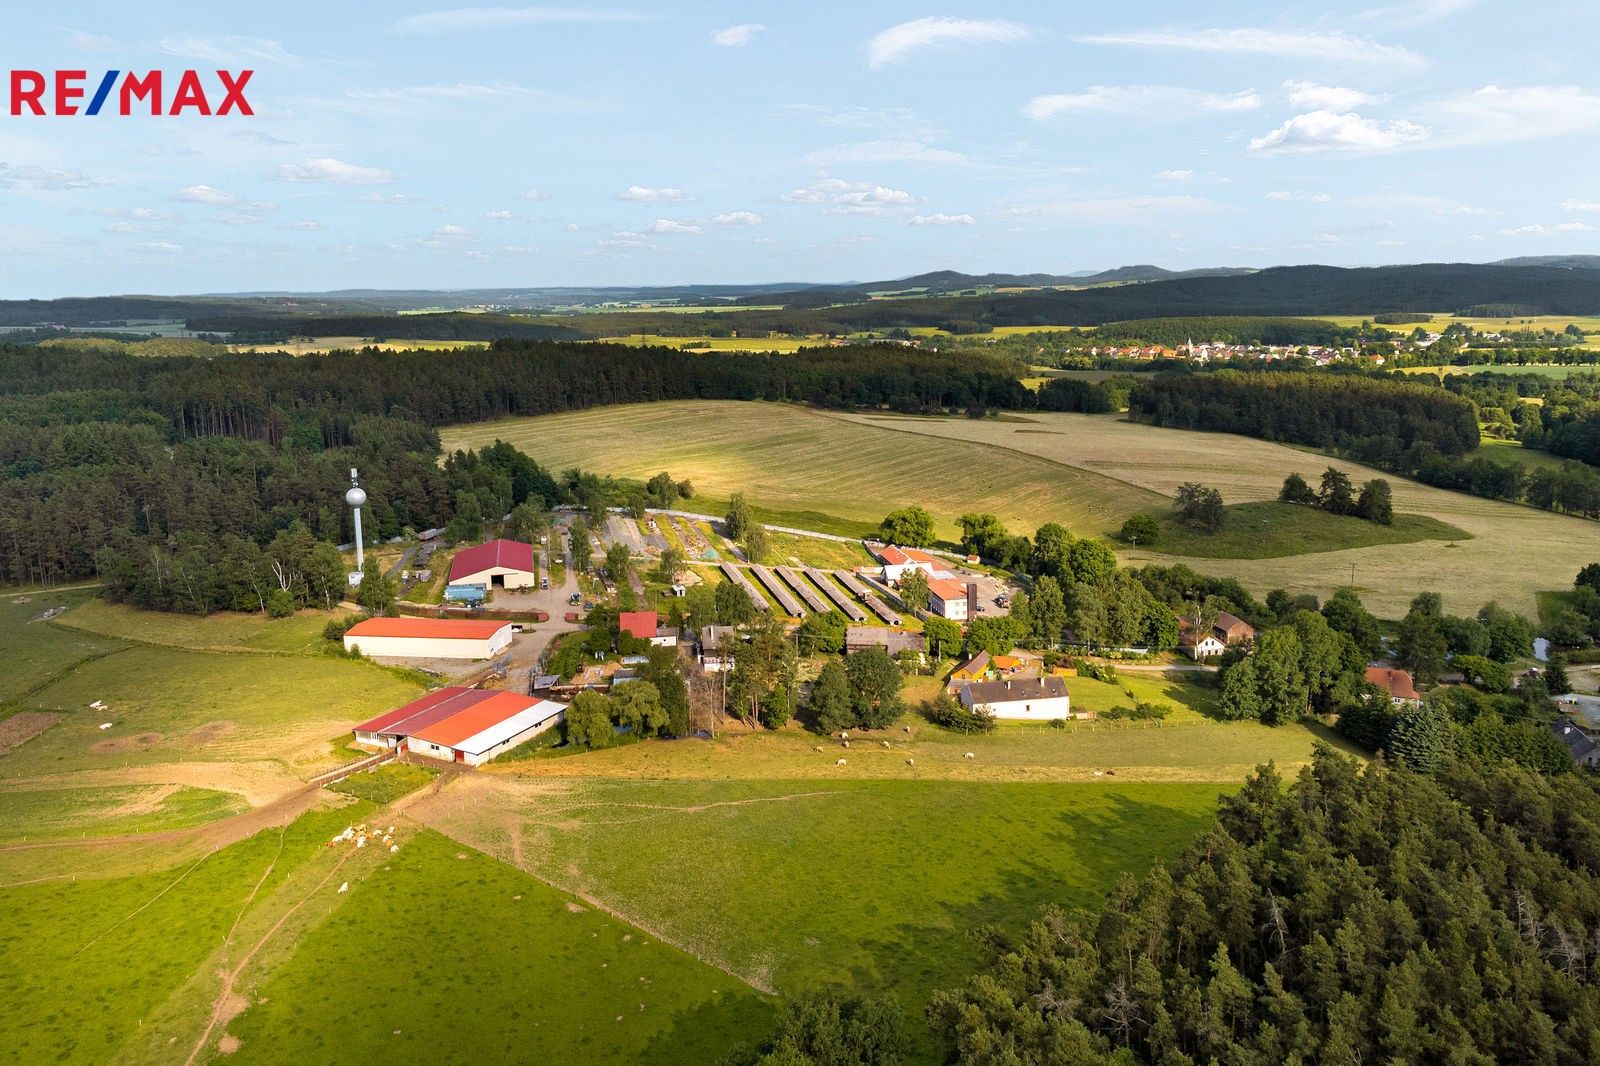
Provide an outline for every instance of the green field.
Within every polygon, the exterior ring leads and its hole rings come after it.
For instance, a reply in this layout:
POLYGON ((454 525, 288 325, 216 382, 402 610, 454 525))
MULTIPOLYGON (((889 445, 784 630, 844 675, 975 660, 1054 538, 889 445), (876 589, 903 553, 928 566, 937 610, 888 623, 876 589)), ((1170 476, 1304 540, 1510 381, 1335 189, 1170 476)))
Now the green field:
POLYGON ((1467 455, 1468 459, 1485 458, 1498 463, 1518 463, 1529 469, 1544 468, 1559 468, 1566 463, 1572 461, 1535 448, 1526 448, 1519 442, 1484 437, 1478 448, 1467 455))
POLYGON ((56 620, 58 625, 120 640, 234 654, 243 653, 320 654, 330 646, 321 633, 330 615, 322 612, 304 611, 290 618, 270 619, 262 614, 219 613, 203 617, 190 615, 145 611, 92 598, 56 620))
POLYGON ((541 1062, 715 1062, 734 1042, 759 1036, 775 1013, 771 1001, 656 938, 598 912, 512 868, 431 833, 422 833, 367 878, 357 882, 329 918, 299 939, 292 956, 257 986, 254 1002, 228 1029, 242 1043, 228 1061, 273 1063, 330 1061, 541 1062))
POLYGON ((145 785, 58 789, 33 792, 0 792, 0 842, 37 837, 95 837, 183 828, 213 821, 244 811, 248 805, 237 795, 208 789, 178 786, 145 785))
POLYGON ((398 763, 389 763, 351 776, 335 784, 328 786, 329 790, 384 806, 428 784, 437 778, 439 772, 427 767, 398 763))
POLYGON ((1226 523, 1219 533, 1207 534, 1192 530, 1170 515, 1163 518, 1160 538, 1154 547, 1165 553, 1202 558, 1272 558, 1430 540, 1450 542, 1472 538, 1469 533, 1431 517, 1398 513, 1388 527, 1351 516, 1333 515, 1315 508, 1272 501, 1228 505, 1226 523))
POLYGON ((1123 871, 1173 857, 1210 818, 1219 791, 1215 785, 998 784, 942 781, 534 781, 479 775, 413 812, 434 827, 523 866, 558 887, 574 892, 755 984, 789 996, 832 985, 892 995, 901 1002, 926 1058, 933 1054, 920 1012, 932 991, 956 983, 977 964, 981 949, 968 932, 987 923, 1017 932, 1046 901, 1093 906, 1123 871))
MULTIPOLYGON (((1410 367, 1400 368, 1405 374, 1426 374, 1436 376, 1469 375, 1484 373, 1491 374, 1515 374, 1557 378, 1565 378, 1580 374, 1592 374, 1600 372, 1600 365, 1574 365, 1533 364, 1529 365, 1472 365, 1468 366, 1444 365, 1410 367)), ((1600 339, 1590 338, 1586 346, 1600 345, 1600 339)))
POLYGON ((3 652, 3 667, 0 671, 0 704, 22 698, 28 693, 71 671, 76 665, 126 647, 121 641, 69 630, 38 620, 43 613, 54 608, 72 608, 91 601, 97 590, 76 590, 58 593, 44 591, 0 597, 0 648, 3 652))
POLYGON ((687 337, 636 333, 631 335, 597 338, 596 342, 641 347, 660 346, 699 352, 718 351, 769 352, 792 353, 802 348, 826 346, 827 340, 820 338, 792 337, 687 337))
POLYGON ((859 542, 842 542, 775 532, 770 532, 771 548, 770 557, 776 564, 789 565, 797 561, 802 565, 827 569, 847 569, 873 563, 871 557, 859 542))

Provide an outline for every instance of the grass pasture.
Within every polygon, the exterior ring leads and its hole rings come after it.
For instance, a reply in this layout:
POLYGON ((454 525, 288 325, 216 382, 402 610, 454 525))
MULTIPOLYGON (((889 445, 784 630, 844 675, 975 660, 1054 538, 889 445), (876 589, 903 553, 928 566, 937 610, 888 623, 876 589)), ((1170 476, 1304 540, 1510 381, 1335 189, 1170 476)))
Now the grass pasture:
POLYGON ((1125 868, 1174 856, 1210 818, 1219 791, 1215 785, 996 784, 942 781, 533 781, 477 774, 412 811, 435 828, 524 867, 558 887, 589 899, 745 980, 788 996, 835 984, 895 996, 902 1004, 924 1060, 934 1055, 920 1012, 933 990, 957 983, 978 962, 979 947, 968 931, 988 923, 1019 931, 1045 901, 1094 905, 1125 868))
POLYGON ((56 608, 72 609, 91 601, 98 590, 82 589, 56 593, 44 591, 0 597, 0 672, 0 705, 22 699, 28 694, 71 672, 76 666, 126 647, 122 641, 104 635, 68 630, 40 619, 42 614, 56 608))
MULTIPOLYGON (((1562 379, 1575 375, 1600 373, 1600 366, 1592 364, 1585 365, 1563 364, 1530 364, 1526 365, 1437 365, 1399 368, 1402 373, 1415 375, 1446 376, 1483 374, 1520 375, 1532 375, 1562 379)), ((1588 338, 1585 346, 1600 346, 1600 338, 1588 338)))
POLYGON ((377 1061, 714 1062, 736 1041, 759 1037, 774 1016, 772 1001, 638 929, 600 913, 514 869, 435 834, 422 832, 352 889, 326 920, 300 937, 293 954, 260 983, 253 1003, 228 1029, 240 1043, 229 1062, 377 1061), (455 945, 441 951, 441 935, 455 945))
POLYGON ((1450 542, 1471 539, 1471 534, 1433 518, 1414 514, 1395 514, 1393 524, 1386 526, 1349 516, 1333 515, 1318 509, 1270 500, 1228 505, 1226 526, 1217 534, 1199 533, 1168 516, 1162 523, 1161 535, 1154 547, 1165 553, 1203 558, 1248 559, 1284 557, 1381 545, 1414 543, 1427 540, 1450 542))
POLYGON ((236 353, 246 352, 283 353, 294 355, 324 354, 334 351, 372 348, 386 352, 417 350, 442 351, 488 347, 489 340, 453 340, 403 339, 379 341, 369 338, 353 336, 298 338, 279 344, 231 344, 226 349, 236 353))
POLYGON ((791 353, 807 347, 825 346, 827 342, 818 338, 788 337, 674 337, 637 333, 624 336, 597 338, 595 342, 640 347, 666 347, 697 352, 768 352, 791 353))
POLYGON ((0 842, 32 837, 105 836, 183 828, 213 821, 242 812, 248 805, 237 795, 209 789, 169 785, 134 785, 60 789, 28 792, 0 792, 0 842))
POLYGON ((321 635, 328 616, 319 612, 305 611, 285 619, 268 619, 264 615, 221 612, 204 617, 143 610, 90 598, 56 620, 56 625, 123 641, 223 653, 321 654, 328 644, 321 635))

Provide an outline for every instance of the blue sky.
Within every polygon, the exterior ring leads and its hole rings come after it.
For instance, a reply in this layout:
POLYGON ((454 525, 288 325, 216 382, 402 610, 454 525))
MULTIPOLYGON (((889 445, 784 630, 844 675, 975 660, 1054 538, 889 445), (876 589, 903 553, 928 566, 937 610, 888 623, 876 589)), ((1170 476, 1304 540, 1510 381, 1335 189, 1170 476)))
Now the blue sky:
POLYGON ((438 4, 36 5, 9 14, 0 53, 8 69, 88 69, 91 92, 102 70, 253 68, 251 117, 0 117, 0 295, 16 298, 102 293, 875 279, 935 269, 1064 272, 1148 261, 1170 267, 1487 260, 1511 255, 1600 251, 1600 78, 1588 53, 1600 34, 1600 6, 1591 1, 1405 0, 1338 5, 1145 3, 1132 5, 857 3, 603 3, 554 7, 451 7, 438 4))

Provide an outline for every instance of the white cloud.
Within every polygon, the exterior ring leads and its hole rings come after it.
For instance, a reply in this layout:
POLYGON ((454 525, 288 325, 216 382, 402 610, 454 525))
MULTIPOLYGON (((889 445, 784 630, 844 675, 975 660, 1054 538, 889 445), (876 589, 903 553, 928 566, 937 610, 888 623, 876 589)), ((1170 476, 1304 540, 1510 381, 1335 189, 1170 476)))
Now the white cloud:
POLYGON ((493 210, 482 213, 479 217, 485 220, 502 221, 515 219, 519 216, 514 212, 503 210, 493 210))
POLYGON ((458 9, 414 15, 400 19, 395 26, 397 32, 411 34, 437 34, 544 25, 577 24, 609 24, 648 21, 650 16, 630 12, 577 8, 536 7, 510 8, 496 6, 458 9))
POLYGON ((915 215, 908 220, 908 224, 918 226, 933 226, 972 225, 976 222, 973 216, 965 213, 959 214, 948 214, 940 212, 927 215, 915 215))
POLYGON ((28 164, 16 165, 0 162, 0 188, 23 186, 45 191, 67 191, 98 187, 105 184, 94 180, 80 172, 28 164))
POLYGON ((929 47, 959 44, 995 43, 1010 43, 1028 38, 1032 32, 1027 27, 1005 20, 976 20, 932 15, 902 23, 878 33, 868 43, 869 65, 875 68, 899 61, 915 51, 929 47))
POLYGON ((70 46, 76 50, 91 53, 103 53, 112 51, 119 47, 118 42, 108 36, 79 30, 70 32, 67 39, 70 46))
POLYGON ((973 162, 967 155, 956 151, 936 148, 918 141, 886 140, 845 144, 811 152, 806 158, 809 163, 819 166, 829 166, 841 163, 884 162, 908 162, 947 165, 968 165, 973 162))
POLYGON ((662 218, 657 218, 644 228, 646 232, 654 234, 698 234, 703 232, 702 227, 694 222, 673 220, 662 218))
POLYGON ((1177 182, 1186 182, 1192 179, 1195 172, 1191 169, 1169 169, 1157 172, 1156 177, 1161 180, 1177 182))
POLYGON ((1498 230, 1499 235, 1515 237, 1520 236, 1550 237, 1577 232, 1590 232, 1594 227, 1580 221, 1569 221, 1551 225, 1535 224, 1498 230))
POLYGON ((1091 35, 1077 38, 1083 43, 1227 54, 1267 55, 1279 58, 1337 63, 1365 63, 1423 65, 1427 60, 1405 47, 1383 44, 1337 31, 1285 31, 1266 28, 1213 29, 1192 31, 1153 31, 1091 35))
POLYGON ((1332 198, 1329 194, 1320 192, 1312 193, 1283 190, 1274 190, 1265 194, 1267 199, 1277 201, 1301 201, 1323 203, 1329 202, 1332 198))
POLYGON ((219 63, 231 63, 243 60, 282 63, 296 63, 299 59, 286 50, 280 42, 271 39, 242 36, 209 37, 189 35, 164 37, 159 43, 160 48, 167 53, 187 58, 219 63))
POLYGON ((1411 2, 1364 12, 1356 17, 1366 20, 1380 20, 1389 25, 1408 27, 1427 25, 1455 15, 1476 5, 1477 0, 1411 0, 1411 2))
POLYGON ((1533 86, 1510 88, 1488 85, 1469 94, 1441 101, 1434 106, 1441 116, 1439 125, 1449 124, 1449 131, 1440 135, 1440 147, 1497 144, 1574 134, 1600 125, 1600 96, 1574 86, 1533 86))
POLYGON ((373 192, 361 195, 358 200, 363 203, 378 204, 397 206, 408 206, 419 205, 427 201, 407 194, 400 193, 386 194, 373 192))
POLYGON ((805 187, 793 190, 780 198, 785 202, 825 205, 830 213, 880 215, 892 210, 908 209, 916 203, 916 197, 905 191, 871 183, 854 183, 835 178, 822 178, 805 187))
POLYGON ((614 197, 619 200, 641 202, 690 202, 692 198, 679 189, 666 187, 648 187, 637 185, 631 185, 625 190, 614 197))
POLYGON ((297 164, 282 164, 275 175, 280 180, 301 182, 320 181, 347 184, 383 184, 395 180, 393 172, 378 168, 348 163, 334 158, 325 157, 308 160, 297 164))
POLYGON ((1293 107, 1344 112, 1365 104, 1379 102, 1380 98, 1353 88, 1320 85, 1309 81, 1288 80, 1282 86, 1289 91, 1288 100, 1293 107))
POLYGON ((711 35, 712 42, 718 46, 731 47, 741 47, 749 44, 766 27, 759 23, 741 23, 714 31, 711 35))
POLYGON ((1600 202, 1569 199, 1562 202, 1560 206, 1566 211, 1589 212, 1600 212, 1600 202))
POLYGON ((133 246, 141 250, 159 254, 177 254, 183 252, 183 247, 177 243, 159 241, 142 242, 133 246))
POLYGON ((741 210, 714 215, 710 220, 714 225, 728 225, 751 226, 759 225, 763 220, 761 215, 753 212, 741 210))
POLYGON ((1032 98, 1021 110, 1025 117, 1038 121, 1078 114, 1115 114, 1181 118, 1193 113, 1224 113, 1256 110, 1262 101, 1254 91, 1247 90, 1231 93, 1214 93, 1174 86, 1150 85, 1106 86, 1097 84, 1080 93, 1044 95, 1032 98))
POLYGON ((1385 120, 1366 119, 1358 114, 1314 111, 1292 117, 1274 130, 1249 142, 1251 151, 1267 153, 1305 153, 1332 150, 1379 151, 1419 142, 1431 135, 1426 128, 1403 119, 1385 120))
POLYGON ((519 199, 527 201, 545 201, 550 199, 549 193, 538 189, 529 189, 519 194, 519 199))
POLYGON ((204 184, 197 184, 179 190, 173 197, 179 201, 217 205, 235 204, 239 198, 235 195, 204 184))
POLYGON ((438 227, 433 234, 438 237, 461 238, 471 237, 475 235, 471 230, 461 226, 452 224, 448 224, 438 227))

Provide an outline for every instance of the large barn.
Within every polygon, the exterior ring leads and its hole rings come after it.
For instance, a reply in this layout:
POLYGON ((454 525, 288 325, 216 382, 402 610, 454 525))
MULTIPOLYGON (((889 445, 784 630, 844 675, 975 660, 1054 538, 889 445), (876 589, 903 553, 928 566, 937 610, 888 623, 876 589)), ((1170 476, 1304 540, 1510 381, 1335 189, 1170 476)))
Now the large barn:
POLYGON ((455 686, 443 688, 354 727, 355 742, 378 749, 394 748, 436 759, 477 766, 557 725, 563 718, 567 705, 513 692, 482 690, 455 686))
POLYGON ((496 620, 374 617, 358 623, 347 631, 343 638, 346 651, 358 648, 364 655, 382 657, 479 660, 492 658, 506 650, 512 642, 512 622, 496 620))
POLYGON ((452 561, 447 586, 480 585, 487 589, 500 588, 507 589, 536 588, 538 581, 533 549, 530 544, 503 539, 496 539, 458 552, 452 561))

